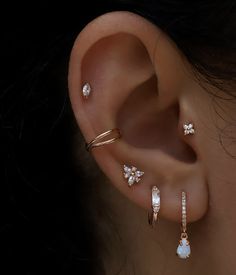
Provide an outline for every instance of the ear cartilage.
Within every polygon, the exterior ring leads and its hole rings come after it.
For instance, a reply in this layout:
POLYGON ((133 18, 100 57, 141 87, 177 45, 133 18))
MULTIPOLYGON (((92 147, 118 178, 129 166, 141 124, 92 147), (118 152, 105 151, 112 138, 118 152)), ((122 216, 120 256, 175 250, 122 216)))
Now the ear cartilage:
POLYGON ((138 170, 136 167, 132 166, 130 167, 126 165, 123 166, 124 174, 124 178, 127 179, 128 186, 130 187, 136 183, 138 183, 141 179, 141 178, 144 174, 144 172, 138 170))
POLYGON ((90 95, 92 90, 90 84, 89 83, 85 83, 82 88, 82 93, 84 98, 88 99, 89 95, 90 95))
POLYGON ((187 209, 186 204, 187 196, 185 191, 182 191, 181 208, 182 212, 181 227, 181 236, 178 247, 176 252, 179 258, 184 259, 186 259, 190 257, 191 251, 190 244, 188 240, 187 227, 187 209))
POLYGON ((156 187, 158 186, 153 186, 152 189, 151 201, 152 205, 152 212, 148 217, 149 224, 153 227, 154 227, 156 223, 158 218, 158 214, 160 210, 160 190, 156 187))
POLYGON ((187 123, 183 125, 184 135, 191 135, 195 134, 195 131, 193 123, 187 123))

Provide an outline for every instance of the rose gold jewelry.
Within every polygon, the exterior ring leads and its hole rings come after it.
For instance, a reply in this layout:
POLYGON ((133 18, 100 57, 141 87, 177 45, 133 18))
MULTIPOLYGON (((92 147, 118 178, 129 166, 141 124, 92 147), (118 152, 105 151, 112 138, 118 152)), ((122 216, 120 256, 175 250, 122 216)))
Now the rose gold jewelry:
POLYGON ((126 165, 124 165, 123 168, 124 174, 124 178, 127 179, 128 185, 130 187, 134 184, 140 182, 141 178, 144 174, 144 172, 140 171, 135 167, 134 166, 130 167, 126 165))
POLYGON ((113 143, 117 140, 121 138, 121 133, 119 129, 118 128, 114 128, 114 129, 109 130, 100 134, 91 141, 92 142, 86 143, 86 150, 89 151, 94 148, 97 147, 104 146, 102 145, 107 145, 113 143), (108 139, 104 139, 107 137, 108 137, 108 139))
POLYGON ((182 201, 181 205, 182 211, 182 223, 181 230, 182 230, 181 234, 181 238, 179 242, 179 244, 177 248, 177 255, 182 259, 186 259, 190 256, 191 252, 190 244, 188 240, 187 229, 187 205, 186 207, 187 196, 185 191, 182 191, 182 201))
POLYGON ((157 221, 158 215, 160 208, 160 190, 156 187, 158 186, 153 186, 152 189, 152 212, 153 213, 149 214, 149 223, 152 227, 153 226, 155 225, 157 221))
POLYGON ((183 125, 184 135, 194 135, 195 133, 195 131, 193 123, 186 123, 183 125))

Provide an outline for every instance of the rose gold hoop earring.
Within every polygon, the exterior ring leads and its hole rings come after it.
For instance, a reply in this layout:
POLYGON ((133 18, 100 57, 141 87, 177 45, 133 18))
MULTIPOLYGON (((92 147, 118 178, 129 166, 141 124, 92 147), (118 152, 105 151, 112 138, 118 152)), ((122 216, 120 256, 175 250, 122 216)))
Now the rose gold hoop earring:
POLYGON ((100 134, 91 141, 92 142, 86 143, 86 150, 89 151, 93 149, 94 148, 110 144, 114 143, 116 141, 121 138, 121 133, 119 129, 118 128, 114 128, 114 129, 109 130, 100 134), (104 139, 107 138, 109 139, 104 139))
POLYGON ((181 206, 182 210, 182 224, 181 229, 182 227, 181 238, 179 244, 177 248, 177 253, 178 257, 182 259, 186 259, 190 257, 191 251, 190 244, 188 240, 187 227, 187 208, 186 203, 187 197, 186 192, 182 191, 182 202, 181 206))
POLYGON ((153 186, 152 189, 152 211, 151 215, 149 212, 149 215, 148 220, 150 225, 154 227, 156 223, 158 218, 158 214, 160 210, 160 190, 156 187, 158 186, 153 186))

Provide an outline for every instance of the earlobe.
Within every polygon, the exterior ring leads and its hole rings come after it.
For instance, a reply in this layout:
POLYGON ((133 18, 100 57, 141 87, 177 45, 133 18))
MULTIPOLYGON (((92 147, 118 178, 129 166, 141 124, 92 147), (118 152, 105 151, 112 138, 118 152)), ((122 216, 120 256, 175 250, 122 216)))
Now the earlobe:
MULTIPOLYGON (((205 214, 207 207, 207 191, 205 177, 194 146, 194 136, 184 135, 183 128, 183 119, 187 124, 195 118, 182 113, 182 101, 191 86, 191 82, 185 73, 186 69, 178 50, 169 39, 155 26, 140 16, 125 12, 117 12, 110 14, 104 15, 87 26, 77 39, 72 51, 69 72, 69 90, 73 110, 81 130, 87 143, 91 142, 100 134, 112 129, 120 128, 122 136, 113 143, 95 148, 92 153, 101 169, 116 187, 132 201, 147 209, 151 209, 151 190, 154 185, 158 185, 162 195, 160 216, 179 222, 181 215, 181 208, 177 194, 184 190, 188 193, 189 210, 188 215, 189 221, 196 221, 205 214), (130 187, 124 175, 124 163, 129 167, 138 167, 138 172, 144 172, 142 179, 134 184, 135 178, 130 187), (191 143, 187 139, 192 138, 191 143)), ((128 177, 135 177, 136 173, 128 177)))

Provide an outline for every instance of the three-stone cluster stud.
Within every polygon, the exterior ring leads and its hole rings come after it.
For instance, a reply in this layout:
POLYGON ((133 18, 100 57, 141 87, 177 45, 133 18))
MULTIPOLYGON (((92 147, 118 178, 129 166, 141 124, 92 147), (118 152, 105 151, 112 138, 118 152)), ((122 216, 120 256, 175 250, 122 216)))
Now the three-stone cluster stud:
POLYGON ((136 167, 132 166, 130 167, 126 165, 123 166, 124 173, 124 177, 127 181, 129 187, 130 187, 134 184, 139 182, 141 179, 141 178, 144 174, 144 172, 138 170, 136 167))

